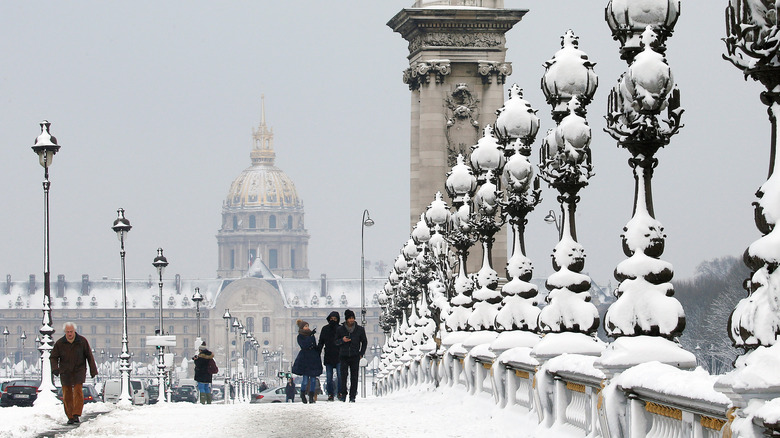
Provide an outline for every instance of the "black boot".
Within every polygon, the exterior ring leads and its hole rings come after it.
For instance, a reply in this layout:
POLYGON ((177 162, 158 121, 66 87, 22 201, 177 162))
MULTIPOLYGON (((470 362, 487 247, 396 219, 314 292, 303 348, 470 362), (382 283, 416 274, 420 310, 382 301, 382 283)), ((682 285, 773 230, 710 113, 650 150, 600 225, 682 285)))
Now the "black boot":
POLYGON ((307 404, 308 402, 306 396, 307 392, 303 391, 301 391, 301 399, 304 404, 307 404))
POLYGON ((315 392, 309 392, 309 403, 312 404, 316 403, 315 394, 315 392))

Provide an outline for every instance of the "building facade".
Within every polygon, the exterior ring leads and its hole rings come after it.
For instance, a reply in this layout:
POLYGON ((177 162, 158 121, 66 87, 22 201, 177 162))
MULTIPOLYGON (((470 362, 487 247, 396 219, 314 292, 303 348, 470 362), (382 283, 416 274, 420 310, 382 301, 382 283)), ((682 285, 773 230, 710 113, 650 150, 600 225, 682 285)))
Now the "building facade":
POLYGON ((218 249, 218 266, 217 277, 222 278, 236 278, 245 275, 255 261, 260 259, 276 275, 286 278, 308 278, 308 247, 309 235, 304 225, 304 214, 303 201, 298 195, 293 181, 281 170, 275 166, 275 152, 273 146, 273 131, 268 128, 265 117, 265 107, 263 100, 261 123, 253 133, 253 147, 250 154, 251 166, 245 169, 232 183, 222 208, 222 225, 217 235, 218 249))

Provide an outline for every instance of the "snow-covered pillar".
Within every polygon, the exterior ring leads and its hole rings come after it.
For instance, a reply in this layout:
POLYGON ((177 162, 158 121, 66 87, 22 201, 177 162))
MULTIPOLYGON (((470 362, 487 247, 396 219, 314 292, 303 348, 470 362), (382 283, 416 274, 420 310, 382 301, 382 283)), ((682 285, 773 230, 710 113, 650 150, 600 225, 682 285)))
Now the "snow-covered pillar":
POLYGON ((726 427, 736 437, 776 435, 780 430, 776 419, 767 418, 767 413, 776 412, 776 408, 763 408, 771 400, 780 398, 780 378, 776 370, 780 367, 780 346, 777 339, 780 328, 780 308, 777 303, 780 292, 780 233, 776 225, 780 219, 780 176, 777 172, 780 158, 777 153, 778 127, 777 118, 780 114, 780 48, 776 39, 779 32, 777 3, 764 0, 730 0, 726 12, 726 59, 742 71, 744 75, 762 83, 767 89, 761 93, 761 102, 767 105, 771 128, 770 153, 768 179, 756 193, 758 200, 753 203, 755 224, 763 236, 749 246, 744 255, 744 260, 751 271, 751 278, 744 282, 749 295, 738 303, 729 320, 729 334, 735 345, 744 349, 745 353, 736 360, 734 370, 719 379, 714 387, 727 395, 736 409, 726 427))
POLYGON ((645 3, 610 1, 607 7, 607 20, 615 39, 621 43, 621 57, 627 61, 629 67, 609 94, 606 131, 632 155, 628 162, 634 172, 635 188, 631 220, 626 224, 621 235, 623 252, 629 258, 618 264, 614 277, 620 282, 614 293, 617 299, 609 308, 605 316, 604 327, 608 335, 616 339, 594 364, 609 377, 641 362, 655 360, 682 368, 693 368, 696 364, 695 356, 681 348, 676 340, 685 327, 685 314, 679 301, 673 297, 673 265, 660 259, 665 245, 664 227, 655 217, 651 186, 654 168, 658 165, 657 151, 668 144, 681 127, 680 95, 665 57, 665 40, 671 35, 679 13, 679 0, 653 0, 645 3), (660 120, 662 110, 666 110, 666 120, 660 120))

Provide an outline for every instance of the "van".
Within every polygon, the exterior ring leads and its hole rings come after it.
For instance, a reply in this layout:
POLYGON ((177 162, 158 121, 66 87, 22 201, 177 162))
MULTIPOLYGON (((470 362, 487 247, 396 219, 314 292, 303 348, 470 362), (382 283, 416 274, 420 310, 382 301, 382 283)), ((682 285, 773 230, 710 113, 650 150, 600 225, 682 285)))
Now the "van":
MULTIPOLYGON (((142 381, 136 380, 131 380, 131 400, 133 405, 143 405, 149 403, 149 395, 145 385, 142 381)), ((107 403, 117 403, 121 392, 121 380, 110 380, 105 382, 103 390, 103 401, 107 403)))

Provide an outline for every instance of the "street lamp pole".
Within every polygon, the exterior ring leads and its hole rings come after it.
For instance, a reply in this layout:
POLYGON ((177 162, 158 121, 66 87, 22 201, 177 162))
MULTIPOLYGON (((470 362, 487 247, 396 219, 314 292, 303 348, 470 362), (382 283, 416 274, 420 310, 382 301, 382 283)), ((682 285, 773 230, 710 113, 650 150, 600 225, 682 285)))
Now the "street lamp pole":
POLYGON ((40 122, 41 133, 36 139, 32 149, 39 157, 39 161, 44 170, 43 188, 44 192, 44 287, 42 315, 42 324, 39 330, 41 335, 39 347, 41 364, 41 383, 39 387, 39 394, 35 404, 52 404, 57 402, 54 392, 56 388, 53 384, 50 360, 50 354, 53 347, 53 335, 55 330, 52 326, 51 311, 50 276, 49 237, 49 193, 50 185, 48 169, 52 163, 53 157, 60 148, 55 137, 51 136, 49 132, 50 122, 45 120, 40 122))
POLYGON ((232 317, 229 312, 229 309, 225 309, 225 313, 223 314, 223 318, 226 323, 226 333, 225 356, 226 363, 225 370, 225 377, 224 381, 225 393, 224 399, 226 404, 228 404, 229 400, 230 391, 229 390, 230 382, 229 384, 230 372, 230 343, 229 338, 230 324, 232 317))
POLYGON ((3 333, 4 339, 4 361, 5 363, 4 367, 5 373, 5 377, 8 378, 10 373, 8 365, 9 360, 8 359, 7 349, 8 343, 8 337, 10 333, 8 330, 7 326, 5 326, 2 335, 3 333))
MULTIPOLYGON (((153 261, 153 265, 156 269, 158 273, 159 299, 159 334, 161 337, 164 333, 163 324, 163 273, 168 264, 167 260, 163 254, 163 249, 158 247, 157 255, 153 261)), ((170 402, 170 390, 168 390, 168 384, 166 376, 164 358, 164 346, 158 346, 158 362, 157 366, 158 370, 158 398, 162 396, 164 402, 170 402)))
POLYGON ((200 293, 198 287, 196 287, 195 292, 191 300, 195 302, 196 304, 197 331, 197 338, 201 340, 201 334, 200 315, 199 304, 203 301, 203 297, 200 293))
POLYGON ((130 222, 125 218, 123 208, 117 209, 118 217, 113 223, 112 229, 116 233, 120 243, 121 273, 122 298, 123 320, 122 351, 119 357, 120 360, 121 383, 120 390, 119 405, 131 405, 130 378, 130 370, 128 342, 127 303, 126 277, 125 258, 125 250, 124 243, 127 235, 131 228, 130 222))
MULTIPOLYGON (((364 235, 365 227, 369 227, 374 225, 374 221, 370 217, 369 211, 365 209, 362 216, 361 231, 361 324, 365 330, 366 320, 366 313, 367 313, 365 301, 365 277, 364 273, 365 269, 364 244, 364 235)), ((365 366, 361 357, 361 398, 365 398, 366 394, 365 385, 366 385, 365 366)))
POLYGON ((22 350, 21 359, 23 371, 22 379, 26 379, 26 372, 25 351, 25 341, 27 337, 24 330, 20 336, 20 338, 22 342, 22 350))

